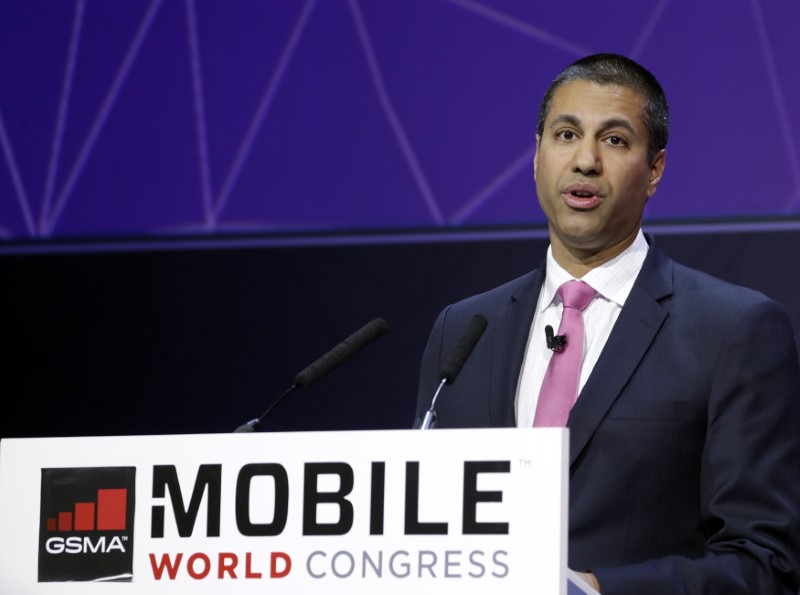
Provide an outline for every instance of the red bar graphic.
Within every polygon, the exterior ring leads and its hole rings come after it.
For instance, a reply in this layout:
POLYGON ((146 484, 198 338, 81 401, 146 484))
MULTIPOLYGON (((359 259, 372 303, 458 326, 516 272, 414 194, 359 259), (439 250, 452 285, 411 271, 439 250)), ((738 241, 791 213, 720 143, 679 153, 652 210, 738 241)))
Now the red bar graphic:
POLYGON ((57 520, 54 518, 47 518, 47 531, 56 531, 57 527, 57 520))
POLYGON ((97 530, 126 530, 126 513, 127 489, 121 488, 119 489, 99 489, 97 501, 97 530))
POLYGON ((72 512, 59 512, 58 515, 58 531, 72 531, 72 512))
POLYGON ((75 531, 93 531, 95 527, 94 523, 95 503, 91 502, 77 502, 75 505, 74 528, 75 531))

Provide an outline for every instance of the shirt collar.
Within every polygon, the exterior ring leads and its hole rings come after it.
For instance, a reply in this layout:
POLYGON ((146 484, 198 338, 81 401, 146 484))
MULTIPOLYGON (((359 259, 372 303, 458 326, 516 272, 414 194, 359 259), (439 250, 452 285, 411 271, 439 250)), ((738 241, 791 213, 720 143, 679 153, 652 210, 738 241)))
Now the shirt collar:
MULTIPOLYGON (((588 272, 582 279, 596 290, 599 296, 616 303, 619 307, 623 306, 632 288, 644 262, 649 246, 641 229, 640 229, 633 243, 616 257, 588 272)), ((542 312, 553 304, 558 287, 565 282, 576 278, 571 275, 556 262, 552 254, 552 245, 547 250, 546 276, 539 302, 542 312)))

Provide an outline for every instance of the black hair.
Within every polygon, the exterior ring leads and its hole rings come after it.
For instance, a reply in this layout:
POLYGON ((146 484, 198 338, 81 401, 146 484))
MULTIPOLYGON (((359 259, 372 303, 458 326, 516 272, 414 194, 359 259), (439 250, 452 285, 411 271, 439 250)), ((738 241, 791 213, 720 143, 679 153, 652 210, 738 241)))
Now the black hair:
POLYGON ((622 55, 606 53, 602 53, 585 57, 574 62, 563 70, 553 81, 543 96, 539 112, 537 126, 537 134, 541 137, 544 131, 544 123, 552 105, 553 97, 557 89, 567 83, 580 80, 592 82, 601 85, 618 85, 638 92, 646 99, 643 120, 649 133, 648 160, 652 160, 657 153, 667 145, 669 130, 669 109, 665 94, 658 80, 646 69, 636 62, 622 55))

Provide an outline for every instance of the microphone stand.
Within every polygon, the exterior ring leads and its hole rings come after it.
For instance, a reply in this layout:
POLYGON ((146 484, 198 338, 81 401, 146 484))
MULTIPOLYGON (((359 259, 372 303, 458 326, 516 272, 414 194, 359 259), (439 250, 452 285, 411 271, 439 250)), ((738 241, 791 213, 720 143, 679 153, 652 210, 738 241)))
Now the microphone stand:
POLYGON ((435 405, 438 397, 442 389, 447 382, 447 378, 442 378, 442 379, 434 395, 430 408, 426 413, 419 428, 421 430, 433 429, 436 425, 436 420, 435 405))
POLYGON ((241 433, 254 432, 271 411, 288 395, 298 388, 299 384, 295 383, 273 402, 263 414, 259 417, 251 420, 235 429, 233 433, 241 433))

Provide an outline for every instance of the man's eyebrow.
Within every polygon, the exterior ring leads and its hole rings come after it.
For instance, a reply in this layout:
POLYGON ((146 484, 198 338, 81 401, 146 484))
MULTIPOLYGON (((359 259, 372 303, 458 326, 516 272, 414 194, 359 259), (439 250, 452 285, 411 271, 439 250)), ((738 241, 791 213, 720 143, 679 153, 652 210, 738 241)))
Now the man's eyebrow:
POLYGON ((576 127, 580 127, 580 120, 576 116, 569 114, 560 114, 554 118, 550 126, 551 128, 561 124, 568 124, 576 127))
POLYGON ((633 126, 627 119, 621 118, 612 118, 603 122, 600 128, 603 131, 608 130, 614 128, 622 128, 628 131, 633 134, 637 134, 633 126))
MULTIPOLYGON (((604 121, 600 126, 600 131, 602 132, 614 128, 621 128, 626 130, 633 134, 637 134, 632 124, 626 118, 611 118, 604 121)), ((551 128, 562 124, 567 124, 581 129, 581 122, 579 118, 571 114, 560 114, 554 118, 550 125, 551 128)))

